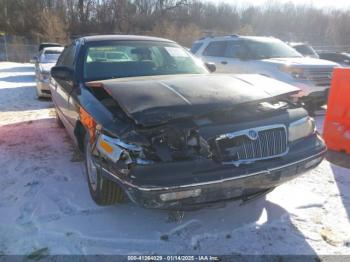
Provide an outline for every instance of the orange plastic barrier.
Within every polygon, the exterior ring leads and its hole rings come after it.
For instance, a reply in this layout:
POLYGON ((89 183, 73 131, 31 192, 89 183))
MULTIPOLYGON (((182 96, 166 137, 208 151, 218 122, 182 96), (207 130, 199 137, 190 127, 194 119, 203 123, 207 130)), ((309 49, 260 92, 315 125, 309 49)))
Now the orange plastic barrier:
POLYGON ((344 151, 348 154, 350 154, 350 69, 340 68, 336 68, 333 73, 332 82, 329 95, 326 115, 324 125, 323 135, 327 145, 329 149, 337 151, 344 151))

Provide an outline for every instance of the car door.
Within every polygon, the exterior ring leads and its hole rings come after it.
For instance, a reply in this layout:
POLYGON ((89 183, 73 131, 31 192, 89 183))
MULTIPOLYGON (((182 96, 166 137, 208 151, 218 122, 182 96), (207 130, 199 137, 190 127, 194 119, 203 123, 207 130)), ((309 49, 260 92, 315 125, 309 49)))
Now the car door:
POLYGON ((225 64, 225 73, 250 73, 254 72, 250 64, 251 62, 249 58, 249 51, 247 47, 245 46, 243 41, 239 40, 234 40, 230 41, 227 41, 223 61, 225 64))
POLYGON ((216 72, 219 73, 227 73, 228 71, 227 64, 228 64, 227 60, 225 56, 227 41, 213 41, 208 44, 208 45, 204 50, 202 54, 202 57, 205 62, 210 62, 215 63, 216 67, 216 72))
MULTIPOLYGON (((70 116, 69 103, 69 98, 72 91, 74 87, 74 82, 65 80, 58 79, 54 79, 52 82, 52 99, 57 109, 57 113, 58 113, 61 119, 69 134, 74 136, 74 126, 71 121, 69 121, 70 116)), ((69 46, 65 48, 57 63, 58 66, 65 66, 74 69, 74 63, 76 48, 74 43, 69 46)))

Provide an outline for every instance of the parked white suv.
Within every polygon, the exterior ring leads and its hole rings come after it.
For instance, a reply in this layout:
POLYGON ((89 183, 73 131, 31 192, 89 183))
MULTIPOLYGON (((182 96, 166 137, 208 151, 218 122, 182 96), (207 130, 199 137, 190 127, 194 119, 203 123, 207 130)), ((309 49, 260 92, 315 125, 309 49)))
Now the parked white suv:
POLYGON ((253 73, 265 75, 298 87, 302 89, 297 96, 298 101, 305 103, 305 107, 311 111, 326 103, 327 96, 331 81, 333 69, 339 65, 333 62, 319 59, 304 57, 294 49, 278 39, 271 37, 252 37, 232 35, 233 36, 210 37, 206 37, 194 42, 191 51, 205 62, 215 62, 218 73, 253 73))

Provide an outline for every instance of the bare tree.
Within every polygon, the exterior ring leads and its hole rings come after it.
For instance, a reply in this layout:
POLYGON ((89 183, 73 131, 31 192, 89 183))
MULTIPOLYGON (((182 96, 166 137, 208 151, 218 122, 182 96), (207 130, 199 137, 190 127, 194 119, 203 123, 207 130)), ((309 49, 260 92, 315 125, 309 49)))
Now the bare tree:
POLYGON ((0 0, 0 31, 4 31, 9 35, 21 35, 32 41, 63 39, 73 35, 104 33, 134 33, 159 35, 174 39, 188 46, 193 39, 207 32, 215 34, 230 34, 234 33, 275 36, 279 37, 285 40, 304 41, 321 44, 346 45, 350 44, 349 24, 350 20, 350 13, 346 10, 322 10, 309 5, 279 4, 273 1, 263 7, 252 6, 244 8, 240 8, 233 4, 215 4, 198 0, 0 0))

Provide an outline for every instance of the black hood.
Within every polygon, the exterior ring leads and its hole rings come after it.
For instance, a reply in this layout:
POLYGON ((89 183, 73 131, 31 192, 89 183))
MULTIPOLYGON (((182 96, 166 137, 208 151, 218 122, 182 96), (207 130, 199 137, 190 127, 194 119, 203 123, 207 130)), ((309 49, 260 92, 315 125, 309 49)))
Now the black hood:
POLYGON ((128 78, 108 80, 102 81, 105 89, 118 103, 125 113, 137 123, 146 126, 155 125, 165 123, 176 119, 204 115, 214 111, 238 108, 241 104, 250 102, 267 100, 273 97, 299 92, 298 88, 283 83, 260 75, 231 75, 209 74, 207 75, 182 75, 128 78))

